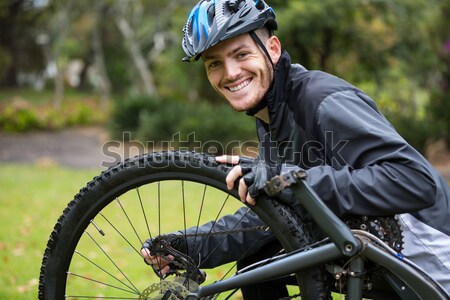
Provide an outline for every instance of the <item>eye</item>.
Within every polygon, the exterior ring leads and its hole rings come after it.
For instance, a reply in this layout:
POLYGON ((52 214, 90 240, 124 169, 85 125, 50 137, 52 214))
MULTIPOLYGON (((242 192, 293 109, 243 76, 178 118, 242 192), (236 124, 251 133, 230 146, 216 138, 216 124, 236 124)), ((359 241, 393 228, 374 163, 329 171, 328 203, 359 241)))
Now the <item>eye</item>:
POLYGON ((207 63, 207 69, 212 70, 216 69, 220 66, 221 62, 218 60, 212 60, 214 61, 209 61, 211 62, 207 63))
POLYGON ((245 51, 241 51, 243 52, 239 52, 238 55, 239 58, 244 58, 249 55, 249 52, 245 51))

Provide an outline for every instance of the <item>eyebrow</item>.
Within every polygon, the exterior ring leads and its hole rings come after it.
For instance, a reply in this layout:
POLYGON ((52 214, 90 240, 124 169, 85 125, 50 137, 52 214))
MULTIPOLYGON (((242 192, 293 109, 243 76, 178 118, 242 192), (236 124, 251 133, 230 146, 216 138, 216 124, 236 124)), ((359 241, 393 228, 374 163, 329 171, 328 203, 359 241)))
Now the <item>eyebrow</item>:
MULTIPOLYGON (((231 56, 236 53, 240 51, 244 48, 248 47, 248 45, 244 44, 243 44, 239 46, 227 53, 226 56, 231 56)), ((216 55, 212 54, 213 55, 202 55, 202 57, 204 61, 205 62, 209 60, 215 59, 219 57, 220 56, 216 55)))

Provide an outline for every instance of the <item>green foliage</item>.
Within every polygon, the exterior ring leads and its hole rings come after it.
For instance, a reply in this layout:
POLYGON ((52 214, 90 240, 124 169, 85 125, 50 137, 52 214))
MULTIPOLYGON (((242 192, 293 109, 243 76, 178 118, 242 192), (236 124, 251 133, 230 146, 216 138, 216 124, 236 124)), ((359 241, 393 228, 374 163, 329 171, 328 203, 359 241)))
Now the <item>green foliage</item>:
POLYGON ((400 135, 413 147, 425 156, 427 143, 429 141, 430 135, 434 128, 432 128, 433 124, 427 120, 421 119, 416 115, 410 112, 406 113, 392 112, 386 112, 385 114, 386 118, 390 121, 400 135))
POLYGON ((39 8, 31 8, 31 1, 3 1, 0 5, 0 86, 12 87, 17 85, 18 81, 18 76, 20 73, 37 72, 45 68, 45 63, 44 52, 38 42, 38 29, 44 22, 43 10, 39 8))
MULTIPOLYGON (((433 136, 435 140, 444 139, 447 143, 447 144, 450 149, 450 92, 443 90, 435 91, 432 95, 432 101, 429 102, 428 108, 430 111, 430 115, 433 120, 433 130, 430 132, 433 136)), ((448 80, 450 81, 450 77, 448 80)))
MULTIPOLYGON (((124 132, 131 132, 131 138, 146 142, 144 144, 167 145, 178 147, 201 147, 206 144, 212 146, 217 146, 219 152, 225 151, 225 146, 238 141, 242 142, 255 140, 254 119, 235 112, 225 104, 214 105, 204 101, 199 101, 195 103, 141 96, 137 96, 125 100, 117 104, 112 114, 110 127, 115 138, 121 138, 124 132)), ((196 149, 206 151, 209 149, 196 149)))
MULTIPOLYGON (((441 88, 450 84, 438 80, 449 72, 448 55, 442 54, 442 44, 449 39, 449 0, 425 0, 371 1, 349 0, 306 0, 298 1, 268 0, 269 4, 275 8, 279 25, 278 35, 284 48, 288 50, 295 63, 300 63, 310 69, 320 69, 344 78, 358 86, 370 82, 375 92, 372 96, 378 102, 394 107, 400 98, 406 109, 388 113, 405 114, 409 118, 419 112, 418 121, 425 120, 435 123, 431 128, 449 128, 450 118, 442 116, 440 94, 449 93, 441 88), (414 98, 398 97, 398 90, 388 86, 393 82, 401 81, 407 92, 411 86, 416 86, 428 96, 436 109, 425 110, 427 102, 416 103, 414 98), (377 99, 379 94, 383 95, 382 99, 377 99)), ((73 1, 66 5, 57 1, 50 1, 48 5, 34 8, 24 6, 27 1, 6 4, 0 8, 0 15, 7 24, 13 24, 14 30, 7 30, 10 26, 0 26, 0 68, 0 77, 9 78, 8 84, 14 84, 12 73, 28 75, 42 73, 45 61, 58 61, 63 69, 68 62, 75 60, 85 63, 80 82, 87 88, 98 88, 98 77, 89 81, 87 67, 98 65, 100 52, 94 46, 94 29, 98 29, 100 46, 108 79, 112 86, 111 94, 120 95, 142 91, 142 79, 135 62, 136 54, 140 51, 157 90, 156 94, 165 99, 181 99, 196 103, 203 101, 220 103, 209 85, 201 62, 190 64, 180 63, 183 55, 180 45, 182 29, 188 13, 198 0, 136 1, 118 1, 102 0, 97 2, 73 1), (136 46, 134 54, 130 49, 130 39, 125 37, 119 29, 118 15, 123 17, 133 30, 131 36, 136 46), (48 37, 41 40, 41 44, 36 44, 37 37, 48 37)), ((154 122, 155 118, 144 112, 135 122, 154 122)), ((448 130, 440 129, 440 134, 430 134, 430 137, 448 135, 448 130)), ((30 115, 23 119, 33 119, 30 115)), ((144 130, 139 130, 140 134, 144 135, 144 130)))
POLYGON ((101 110, 98 103, 93 100, 78 100, 66 101, 60 110, 56 110, 49 103, 39 104, 35 104, 22 98, 16 97, 9 101, 4 101, 0 106, 0 131, 9 132, 24 132, 34 130, 53 130, 67 127, 91 125, 104 123, 106 118, 107 112, 101 110))
POLYGON ((25 101, 16 101, 9 105, 5 106, 4 108, 0 110, 0 128, 7 132, 22 132, 31 130, 31 129, 40 127, 39 119, 35 110, 25 101))

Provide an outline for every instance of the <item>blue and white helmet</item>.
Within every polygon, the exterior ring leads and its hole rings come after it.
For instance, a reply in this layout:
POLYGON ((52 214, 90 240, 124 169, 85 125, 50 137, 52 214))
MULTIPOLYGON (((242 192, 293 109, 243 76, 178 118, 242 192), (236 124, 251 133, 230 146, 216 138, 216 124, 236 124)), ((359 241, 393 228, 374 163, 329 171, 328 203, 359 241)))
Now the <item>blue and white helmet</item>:
POLYGON ((184 34, 182 46, 186 56, 182 61, 192 62, 198 60, 202 52, 217 44, 222 41, 235 37, 241 34, 253 31, 266 25, 271 30, 277 30, 277 24, 274 10, 270 7, 262 0, 201 0, 191 11, 183 30, 184 34))

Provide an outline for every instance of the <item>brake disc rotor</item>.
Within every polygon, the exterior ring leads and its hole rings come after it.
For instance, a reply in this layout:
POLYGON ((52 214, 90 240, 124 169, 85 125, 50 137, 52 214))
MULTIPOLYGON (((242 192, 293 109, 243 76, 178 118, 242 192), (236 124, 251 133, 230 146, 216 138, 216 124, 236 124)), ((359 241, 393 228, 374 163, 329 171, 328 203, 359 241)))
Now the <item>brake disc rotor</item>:
POLYGON ((138 299, 141 300, 160 300, 164 299, 171 300, 181 300, 186 298, 190 293, 188 289, 181 284, 174 281, 164 280, 157 283, 152 284, 141 293, 138 299))

